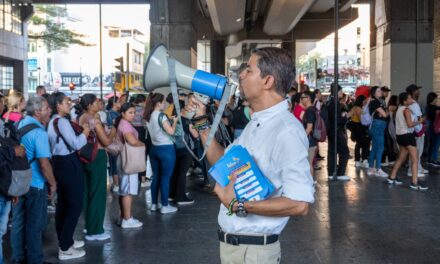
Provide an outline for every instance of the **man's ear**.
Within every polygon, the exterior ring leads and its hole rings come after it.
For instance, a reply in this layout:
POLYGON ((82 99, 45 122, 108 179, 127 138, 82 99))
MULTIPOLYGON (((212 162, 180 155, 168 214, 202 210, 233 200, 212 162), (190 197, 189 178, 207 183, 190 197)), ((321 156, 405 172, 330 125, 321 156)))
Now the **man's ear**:
POLYGON ((275 80, 273 76, 272 75, 268 75, 263 78, 264 80, 263 86, 265 90, 269 90, 270 89, 275 88, 275 80))

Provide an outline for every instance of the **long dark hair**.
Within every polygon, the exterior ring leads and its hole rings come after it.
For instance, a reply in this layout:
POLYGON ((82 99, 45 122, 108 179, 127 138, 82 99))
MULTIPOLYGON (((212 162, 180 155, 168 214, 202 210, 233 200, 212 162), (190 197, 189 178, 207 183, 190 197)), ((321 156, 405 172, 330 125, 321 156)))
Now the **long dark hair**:
POLYGON ((148 96, 144 114, 144 119, 148 122, 150 121, 151 117, 152 114, 157 103, 159 103, 163 101, 165 97, 164 96, 163 94, 157 93, 152 93, 148 96))
POLYGON ((114 123, 114 127, 117 128, 118 128, 119 124, 123 117, 122 118, 122 113, 126 113, 130 108, 134 108, 136 106, 132 103, 128 103, 128 102, 122 105, 119 112, 121 114, 115 119, 114 123))
POLYGON ((114 96, 110 97, 107 103, 106 110, 109 111, 113 108, 114 103, 118 101, 119 98, 117 96, 114 96))
POLYGON ((79 103, 76 108, 76 113, 78 117, 77 116, 78 120, 82 114, 87 111, 88 107, 93 104, 96 100, 97 99, 96 95, 92 94, 84 94, 81 98, 79 103))
POLYGON ((378 88, 379 90, 379 86, 372 86, 370 89, 370 97, 374 99, 377 99, 375 95, 376 92, 378 88))
POLYGON ((49 97, 47 99, 49 105, 52 110, 52 116, 56 114, 58 114, 57 106, 58 104, 62 104, 64 98, 66 97, 64 93, 60 92, 56 92, 49 95, 49 97))
POLYGON ((392 95, 389 100, 388 102, 388 106, 396 106, 397 108, 398 104, 398 96, 396 95, 392 95))
POLYGON ((134 101, 134 105, 135 103, 136 105, 142 103, 146 101, 146 98, 144 94, 138 94, 135 99, 134 101))
POLYGON ((399 104, 403 106, 404 104, 404 100, 405 102, 408 98, 409 94, 407 92, 403 92, 399 94, 399 104))
POLYGON ((353 105, 356 106, 360 107, 361 108, 363 107, 363 103, 366 98, 364 95, 359 95, 356 99, 353 105))
POLYGON ((435 92, 430 92, 427 96, 427 105, 431 104, 438 96, 437 95, 435 92))

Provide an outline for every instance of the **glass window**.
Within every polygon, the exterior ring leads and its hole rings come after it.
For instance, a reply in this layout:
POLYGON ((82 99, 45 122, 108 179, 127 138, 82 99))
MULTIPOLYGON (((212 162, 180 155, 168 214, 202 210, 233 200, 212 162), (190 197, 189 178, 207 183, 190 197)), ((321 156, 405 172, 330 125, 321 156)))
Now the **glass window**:
POLYGON ((22 30, 21 13, 21 7, 17 5, 13 5, 15 6, 12 6, 12 32, 13 32, 20 35, 22 34, 22 30))
POLYGON ((5 0, 4 3, 4 29, 7 31, 12 31, 12 7, 11 0, 5 0))
POLYGON ((0 91, 4 92, 2 93, 4 94, 8 94, 9 89, 13 88, 13 68, 12 66, 8 66, 0 65, 0 91))
POLYGON ((3 0, 0 0, 0 29, 3 29, 4 27, 4 5, 3 0))

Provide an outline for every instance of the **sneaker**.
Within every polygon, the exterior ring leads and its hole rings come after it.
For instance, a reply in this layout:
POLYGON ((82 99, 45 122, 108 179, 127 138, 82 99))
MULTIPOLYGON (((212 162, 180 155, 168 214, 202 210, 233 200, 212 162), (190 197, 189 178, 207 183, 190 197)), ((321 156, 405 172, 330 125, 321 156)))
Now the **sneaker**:
POLYGON ((194 175, 195 174, 201 174, 203 172, 201 168, 197 167, 193 170, 194 175))
POLYGON ((387 179, 388 184, 402 185, 400 184, 404 183, 399 179, 396 177, 395 179, 391 179, 389 176, 387 179))
POLYGON ((115 185, 113 185, 111 189, 112 192, 114 193, 118 193, 119 191, 119 186, 115 185))
POLYGON ((166 206, 162 206, 164 207, 160 208, 160 213, 162 214, 166 214, 173 213, 177 212, 178 209, 177 208, 170 205, 166 206))
POLYGON ((350 180, 351 178, 349 176, 345 175, 339 175, 341 176, 337 176, 337 180, 346 181, 350 180))
POLYGON ((136 219, 132 217, 128 219, 129 220, 123 219, 121 224, 121 228, 126 229, 134 228, 138 228, 143 226, 143 223, 136 219))
POLYGON ((417 184, 413 184, 412 181, 410 184, 410 188, 416 190, 421 190, 423 191, 428 189, 428 187, 422 182, 418 181, 417 184))
POLYGON ((382 161, 381 166, 385 167, 389 166, 389 162, 383 162, 382 161))
POLYGON ((362 162, 358 161, 355 161, 355 167, 357 168, 362 167, 363 163, 362 165, 362 162))
POLYGON ((74 240, 73 248, 78 249, 84 247, 85 243, 83 240, 74 240))
POLYGON ((376 169, 374 168, 369 168, 367 172, 367 175, 372 176, 376 175, 376 169))
MULTIPOLYGON (((427 176, 423 173, 419 171, 417 177, 424 177, 427 176)), ((407 172, 407 176, 410 177, 412 177, 412 172, 407 172)))
POLYGON ((427 162, 427 164, 432 166, 433 167, 437 168, 440 167, 440 162, 436 161, 434 162, 427 162))
POLYGON ((91 241, 96 241, 94 240, 101 241, 106 240, 111 238, 112 237, 108 234, 106 233, 102 233, 100 234, 90 235, 86 235, 85 238, 86 240, 91 241))
POLYGON ((56 207, 55 207, 52 205, 48 205, 47 208, 47 212, 50 213, 55 213, 56 211, 56 207))
POLYGON ((440 167, 440 162, 439 161, 436 161, 432 163, 435 164, 436 167, 440 167))
POLYGON ((364 168, 369 168, 369 163, 367 159, 362 162, 364 168))
POLYGON ((181 201, 178 201, 177 203, 179 206, 184 205, 190 205, 194 204, 195 201, 191 199, 187 198, 181 201))
POLYGON ((428 174, 429 172, 429 170, 422 168, 421 168, 420 172, 425 173, 423 174, 428 174))
POLYGON ((376 176, 381 177, 388 177, 388 174, 381 169, 378 169, 375 174, 376 176))
POLYGON ((80 249, 74 249, 73 246, 68 249, 69 250, 64 251, 60 249, 59 250, 58 256, 59 260, 67 260, 79 258, 83 257, 86 253, 84 250, 80 249))
POLYGON ((170 202, 174 202, 176 200, 173 198, 169 197, 168 200, 170 202))
POLYGON ((142 182, 141 183, 141 188, 151 187, 149 186, 151 185, 150 181, 146 180, 142 182))
POLYGON ((156 211, 162 208, 162 207, 161 203, 157 203, 159 204, 152 204, 150 210, 151 211, 156 211))

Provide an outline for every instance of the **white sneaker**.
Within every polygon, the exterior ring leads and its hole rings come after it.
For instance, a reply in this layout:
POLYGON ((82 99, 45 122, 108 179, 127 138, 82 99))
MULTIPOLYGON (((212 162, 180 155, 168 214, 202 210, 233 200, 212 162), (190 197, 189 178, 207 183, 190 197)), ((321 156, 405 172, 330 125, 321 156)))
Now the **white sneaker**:
POLYGON ((429 172, 429 170, 422 168, 421 171, 422 172, 425 174, 428 174, 429 172))
POLYGON ((106 233, 102 233, 102 234, 91 235, 87 235, 86 234, 85 239, 89 241, 94 241, 96 240, 101 241, 106 240, 111 238, 111 236, 110 235, 106 233))
POLYGON ((157 203, 159 204, 152 204, 150 210, 151 211, 156 211, 162 208, 162 207, 161 203, 157 203))
MULTIPOLYGON (((423 173, 419 171, 417 177, 424 177, 427 176, 423 173)), ((412 172, 407 172, 407 176, 410 177, 412 177, 412 172)))
POLYGON ((166 214, 173 213, 177 212, 178 209, 177 208, 170 205, 166 206, 163 206, 160 210, 161 215, 162 214, 166 214))
POLYGON ((337 176, 337 180, 346 181, 350 180, 351 178, 349 176, 345 175, 339 175, 341 176, 337 176))
POLYGON ((375 174, 376 176, 381 177, 388 177, 388 174, 381 169, 378 169, 375 174))
POLYGON ((358 161, 355 161, 355 167, 358 168, 362 166, 363 165, 362 162, 358 161))
POLYGON ((119 191, 119 186, 113 185, 111 191, 114 193, 118 193, 119 191))
POLYGON ((390 161, 392 162, 388 162, 388 166, 393 166, 395 163, 395 161, 390 161))
POLYGON ((126 229, 134 228, 138 228, 143 226, 143 223, 132 217, 128 219, 129 220, 123 219, 121 224, 121 228, 126 229))
POLYGON ((202 169, 201 169, 198 167, 196 167, 193 171, 194 174, 201 174, 202 173, 202 169))
POLYGON ((84 247, 85 243, 83 240, 74 240, 73 248, 78 249, 84 247))
POLYGON ((369 168, 369 164, 368 160, 365 160, 361 163, 363 163, 363 167, 365 168, 369 168))
POLYGON ((146 181, 141 182, 141 188, 151 187, 150 186, 151 184, 149 180, 144 180, 146 181))
POLYGON ((75 249, 73 246, 68 249, 69 250, 64 251, 60 249, 59 250, 58 256, 59 260, 67 260, 79 258, 83 257, 86 253, 84 250, 80 249, 75 249))
POLYGON ((374 168, 369 168, 367 172, 367 175, 372 176, 376 175, 376 169, 374 168))
POLYGON ((385 167, 389 166, 389 162, 385 162, 381 163, 381 166, 385 167))

